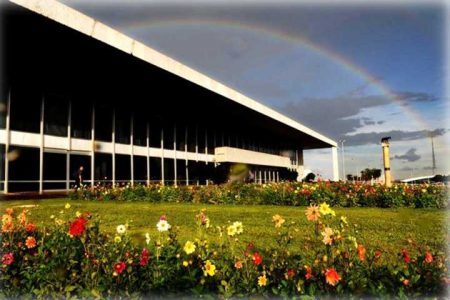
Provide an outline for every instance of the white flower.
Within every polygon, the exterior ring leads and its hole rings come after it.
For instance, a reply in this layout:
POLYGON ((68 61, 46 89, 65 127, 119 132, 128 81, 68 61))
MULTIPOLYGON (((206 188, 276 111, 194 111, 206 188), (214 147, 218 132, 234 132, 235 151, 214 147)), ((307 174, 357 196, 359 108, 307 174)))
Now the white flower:
POLYGON ((146 241, 145 239, 147 246, 149 244, 151 239, 149 233, 145 233, 145 235, 146 241))
POLYGON ((124 225, 118 225, 116 229, 118 234, 122 234, 126 232, 126 226, 124 225))
POLYGON ((171 227, 171 225, 165 220, 160 220, 157 224, 156 226, 158 231, 160 232, 164 232, 169 230, 171 227))

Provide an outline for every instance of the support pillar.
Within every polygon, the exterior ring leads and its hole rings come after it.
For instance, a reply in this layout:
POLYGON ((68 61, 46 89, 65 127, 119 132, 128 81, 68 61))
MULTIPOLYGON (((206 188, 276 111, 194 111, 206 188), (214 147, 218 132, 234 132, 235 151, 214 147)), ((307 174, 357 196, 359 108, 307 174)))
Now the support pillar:
POLYGON ((134 117, 132 113, 130 120, 130 172, 131 182, 131 186, 134 186, 134 117))
POLYGON ((332 159, 333 173, 332 180, 335 181, 339 181, 339 175, 338 158, 337 147, 332 147, 332 159))
POLYGON ((382 143, 383 156, 384 170, 385 180, 385 184, 388 188, 392 186, 391 177, 390 160, 390 156, 389 141, 390 137, 383 137, 381 141, 382 143))
POLYGON ((7 102, 6 119, 6 131, 5 152, 5 157, 4 164, 5 162, 4 168, 5 172, 4 181, 4 193, 7 194, 9 189, 9 155, 10 135, 10 117, 11 97, 11 90, 9 90, 7 102))
POLYGON ((161 184, 164 185, 165 185, 164 170, 164 130, 165 129, 161 128, 161 142, 160 140, 161 146, 161 184))
POLYGON ((40 145, 39 166, 39 194, 43 194, 43 170, 44 166, 43 166, 44 146, 44 115, 45 103, 44 96, 41 101, 41 107, 40 128, 40 145))
POLYGON ((72 106, 72 102, 73 101, 69 100, 68 114, 67 127, 67 136, 66 165, 66 190, 70 190, 70 161, 71 141, 71 124, 72 106))
POLYGON ((91 188, 93 191, 94 187, 94 183, 95 167, 95 104, 93 104, 92 110, 91 123, 92 121, 91 128, 91 188))
POLYGON ((149 135, 149 124, 147 121, 146 126, 146 146, 147 150, 146 155, 147 175, 147 186, 151 185, 150 184, 150 152, 149 135))
POLYGON ((112 186, 114 187, 116 184, 116 158, 115 153, 116 149, 115 144, 115 131, 116 127, 115 112, 115 107, 113 108, 112 125, 112 136, 111 134, 112 142, 112 186))
POLYGON ((174 185, 177 186, 177 149, 176 138, 177 140, 176 131, 176 125, 174 125, 173 140, 174 140, 173 144, 174 156, 174 185))

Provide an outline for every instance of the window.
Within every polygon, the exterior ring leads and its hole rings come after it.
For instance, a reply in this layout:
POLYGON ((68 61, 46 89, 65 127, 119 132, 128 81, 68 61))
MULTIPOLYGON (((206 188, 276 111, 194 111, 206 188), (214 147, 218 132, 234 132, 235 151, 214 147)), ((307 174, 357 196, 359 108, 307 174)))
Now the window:
POLYGON ((134 118, 133 131, 133 141, 134 145, 142 146, 146 146, 147 128, 147 124, 145 116, 142 114, 135 114, 134 118))
POLYGON ((164 148, 173 150, 174 148, 174 124, 164 125, 164 148))
POLYGON ((71 136, 74 138, 87 139, 91 139, 92 115, 92 106, 90 103, 86 103, 78 100, 74 100, 71 104, 71 136))
POLYGON ((134 181, 140 183, 145 184, 147 179, 147 158, 144 156, 135 156, 133 157, 134 161, 134 181))
POLYGON ((12 131, 13 130, 28 132, 39 133, 40 131, 41 108, 42 104, 42 94, 39 92, 31 88, 27 88, 21 87, 22 88, 13 89, 11 93, 10 123, 12 131))
POLYGON ((176 130, 177 149, 179 151, 185 151, 185 146, 186 142, 185 137, 185 130, 186 126, 184 125, 177 125, 176 130))
POLYGON ((116 154, 115 157, 115 176, 116 182, 121 183, 126 183, 130 182, 131 178, 131 156, 129 155, 116 154))
POLYGON ((164 180, 166 185, 173 185, 174 183, 174 159, 164 158, 164 180))
POLYGON ((95 181, 99 182, 102 184, 106 184, 111 183, 112 173, 112 155, 110 154, 99 153, 95 153, 95 164, 94 175, 95 181))
POLYGON ((115 112, 115 142, 117 143, 126 144, 130 144, 131 124, 131 115, 129 111, 122 107, 118 107, 115 112))
MULTIPOLYGON (((96 104, 95 109, 95 139, 101 141, 111 142, 112 138, 112 121, 113 111, 111 106, 107 104, 96 104)), ((117 129, 117 124, 116 127, 117 129)))
POLYGON ((75 180, 77 172, 82 165, 84 169, 82 177, 83 177, 83 181, 84 185, 86 185, 90 183, 91 175, 91 156, 87 155, 70 154, 70 171, 69 169, 70 177, 70 185, 72 188, 75 183, 75 180))
POLYGON ((178 185, 183 184, 185 184, 186 176, 186 162, 187 161, 178 159, 177 161, 176 159, 177 167, 177 183, 178 185))
POLYGON ((152 120, 150 124, 150 132, 149 136, 150 140, 150 147, 159 148, 161 147, 161 127, 160 123, 155 120, 152 120))
POLYGON ((150 160, 150 178, 152 182, 153 183, 160 182, 161 180, 161 158, 153 157, 151 157, 150 160))
POLYGON ((44 190, 57 189, 66 189, 66 164, 67 158, 66 154, 56 153, 50 153, 44 152, 43 171, 43 180, 44 178, 43 188, 44 190))
POLYGON ((68 117, 69 99, 56 95, 46 95, 44 101, 44 133, 46 134, 60 136, 67 136, 68 117))
POLYGON ((10 152, 9 154, 11 158, 9 162, 9 192, 30 191, 35 191, 39 190, 39 149, 35 148, 19 147, 10 147, 10 152))

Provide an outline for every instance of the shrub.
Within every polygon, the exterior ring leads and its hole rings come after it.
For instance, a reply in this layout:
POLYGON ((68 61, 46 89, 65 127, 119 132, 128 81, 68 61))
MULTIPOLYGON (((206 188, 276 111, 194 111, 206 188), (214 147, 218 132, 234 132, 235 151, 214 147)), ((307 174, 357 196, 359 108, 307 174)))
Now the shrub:
POLYGON ((395 207, 436 208, 446 208, 448 204, 447 186, 442 184, 422 184, 418 185, 396 184, 389 188, 379 184, 372 185, 363 183, 337 182, 322 181, 315 183, 304 183, 290 182, 270 183, 261 185, 236 183, 219 185, 193 186, 130 185, 112 187, 96 185, 93 189, 85 187, 70 193, 70 198, 75 199, 106 201, 116 200, 127 201, 172 202, 186 202, 220 204, 255 204, 301 206, 322 202, 326 202, 332 206, 345 207, 353 207, 357 206, 390 208, 395 207))

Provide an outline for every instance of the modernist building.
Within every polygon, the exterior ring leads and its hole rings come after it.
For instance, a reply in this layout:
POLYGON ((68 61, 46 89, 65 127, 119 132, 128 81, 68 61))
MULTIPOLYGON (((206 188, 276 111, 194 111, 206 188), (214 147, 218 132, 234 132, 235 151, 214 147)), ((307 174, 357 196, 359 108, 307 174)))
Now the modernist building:
POLYGON ((303 169, 303 150, 331 147, 335 179, 337 179, 337 161, 336 142, 261 104, 218 82, 79 12, 53 0, 14 0, 8 5, 2 7, 2 64, 0 118, 1 188, 3 192, 60 190, 69 189, 73 181, 71 174, 82 164, 85 169, 85 182, 89 184, 100 182, 115 183, 125 182, 138 183, 161 182, 165 184, 204 184, 209 181, 224 182, 230 164, 243 163, 249 166, 256 182, 276 181, 295 178, 303 169))

